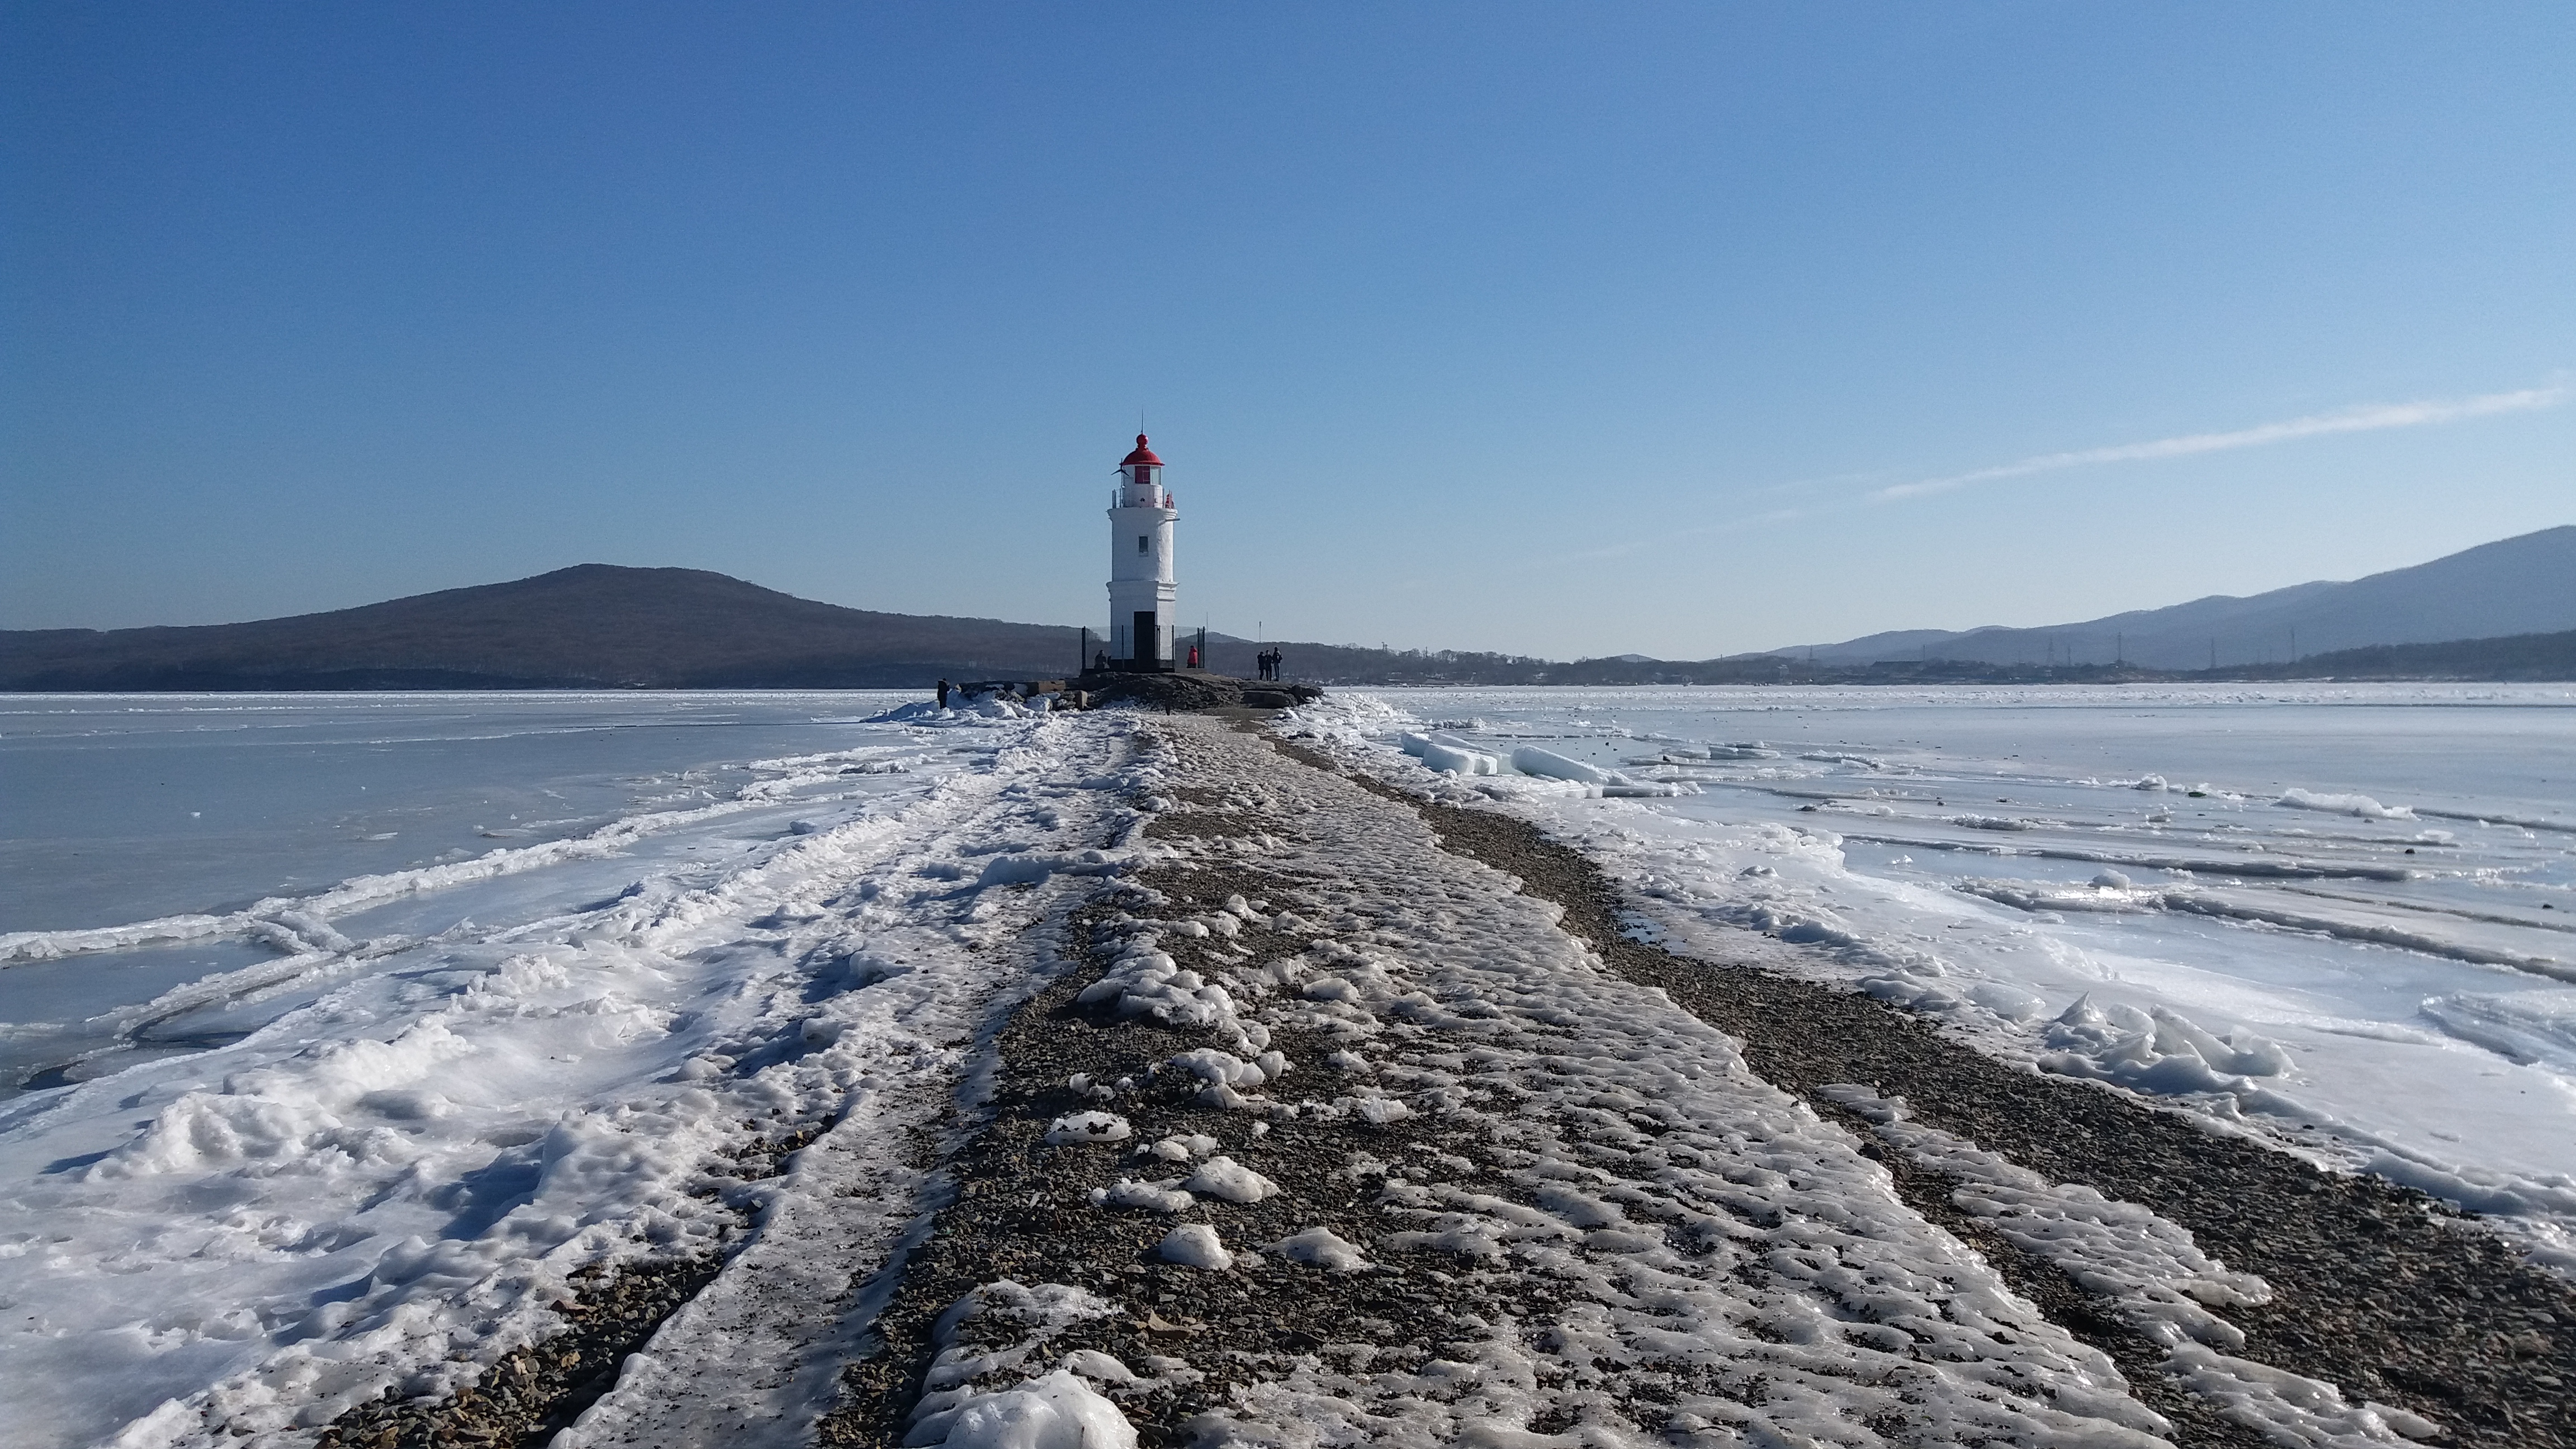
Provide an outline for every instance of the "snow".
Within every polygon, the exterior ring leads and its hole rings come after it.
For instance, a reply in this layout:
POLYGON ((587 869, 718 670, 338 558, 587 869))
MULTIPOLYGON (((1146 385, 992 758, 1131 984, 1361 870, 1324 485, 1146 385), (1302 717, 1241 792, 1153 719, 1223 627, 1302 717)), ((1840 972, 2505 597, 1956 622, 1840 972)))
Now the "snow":
POLYGON ((1011 1389, 978 1395, 963 1405, 945 1436, 935 1442, 956 1449, 1132 1449, 1138 1442, 1135 1431, 1113 1404, 1069 1371, 1059 1370, 1011 1389))
POLYGON ((1027 1371, 1065 1328, 1115 1312, 1113 1305, 1082 1288, 1059 1284, 1023 1285, 1008 1279, 977 1287, 949 1307, 933 1327, 937 1349, 904 1444, 974 1446, 978 1449, 1134 1449, 1137 1434, 1115 1404, 1084 1380, 1136 1383, 1136 1376, 1115 1358, 1092 1349, 1070 1353, 1055 1371, 1031 1375, 1027 1371))
MULTIPOLYGON (((989 1068, 996 1024, 1061 970, 1039 926, 1166 845, 1129 843, 1141 809, 1169 808, 1180 773, 1324 819, 1357 791, 1325 774, 1255 771, 1248 744, 1203 722, 788 696, 20 700, 0 744, 13 778, 75 778, 11 806, 7 1035, 14 1057, 54 1069, 0 1107, 0 1354, 14 1443, 289 1447, 362 1398, 446 1393, 537 1338, 589 1270, 732 1253, 558 1443, 802 1443, 887 1287, 878 1276, 926 1203, 914 1136, 989 1068), (206 784, 172 807, 132 784, 193 760, 206 784)), ((1634 887, 1642 930, 1906 1000, 2004 1056, 2151 1092, 2498 1215, 2546 1255, 2576 1219, 2576 989, 2559 984, 2576 892, 2571 700, 2545 691, 1984 692, 1666 690, 1340 694, 1285 725, 1405 784, 1540 820, 1634 887), (1500 771, 1530 749, 1614 779, 1500 771), (1496 772, 1426 769, 1436 748, 1494 758, 1496 772), (2139 791, 2150 770, 2216 788, 2139 791), (2010 832, 1951 824, 1968 813, 2029 823, 2010 832)), ((1273 1123, 1305 1118, 1436 1132, 1491 1156, 1347 1165, 1373 1230, 1306 1228, 1262 1249, 1316 1272, 1378 1272, 1407 1246, 1483 1270, 1542 1272, 1563 1296, 1541 1334, 1497 1331, 1400 1375, 1308 1357, 1232 1401, 1239 1424, 1389 1443, 1518 1430, 1574 1383, 1653 1357, 1763 1380, 1674 1402, 1675 1422, 1715 1435, 1834 1442, 1875 1413, 1905 1412, 1932 1438, 2145 1446, 2163 1430, 2105 1359, 2042 1318, 1966 1247, 1909 1211, 1847 1133, 1753 1076, 1728 1038, 1612 975, 1511 880, 1447 853, 1404 811, 1377 811, 1350 838, 1238 837, 1224 846, 1308 886, 1213 911, 1142 906, 1088 1004, 1197 1036, 1158 1064, 1228 1111, 1225 1142, 1089 1106, 1049 1125, 1099 1211, 1163 1215, 1165 1271, 1218 1268, 1231 1213, 1276 1195, 1273 1123), (1185 937, 1233 964, 1188 971, 1167 948, 1185 937)), ((2226 1313, 2265 1291, 2135 1206, 2084 1198, 1854 1097, 1888 1143, 1960 1178, 1971 1210, 2163 1326, 2176 1370, 2294 1444, 2381 1443, 2435 1427, 2235 1355, 2226 1313)), ((1115 1306, 1079 1287, 996 1281, 947 1313, 910 1443, 1132 1445, 1118 1395, 1193 1368, 1055 1343, 1115 1306)), ((1080 1080, 1076 1099, 1137 1111, 1131 1083, 1080 1080)))
POLYGON ((1919 1164, 1961 1182, 1953 1203, 2024 1250, 2060 1265, 2079 1286, 2109 1301, 2140 1333, 2169 1352, 2165 1368, 2195 1392, 2220 1404, 2231 1419, 2260 1429, 2277 1442, 2326 1449, 2359 1449, 2437 1435, 2439 1426, 2410 1412, 2374 1403, 2350 1404, 2336 1386, 2234 1355, 2246 1345, 2244 1333, 2215 1310, 2267 1304, 2273 1291, 2259 1276, 2230 1270, 2201 1252, 2188 1231, 2139 1205, 2110 1200, 2086 1185, 2053 1183, 1953 1135, 1910 1121, 1902 1098, 1884 1098, 1865 1086, 1825 1087, 1824 1094, 1872 1122, 1881 1136, 1919 1164))
POLYGON ((1227 1156, 1221 1155, 1209 1158, 1181 1185, 1186 1191, 1236 1204, 1255 1203, 1280 1191, 1274 1182, 1227 1156))
POLYGON ((1200 1134, 1166 1136, 1143 1150, 1164 1161, 1185 1162, 1197 1157, 1204 1157, 1215 1152, 1221 1144, 1215 1138, 1200 1134))
POLYGON ((1643 920, 1672 945, 1849 985, 1929 1013, 1997 1055, 2168 1097, 2333 1165, 2378 1172, 2491 1214, 2536 1258, 2576 1272, 2576 1001, 2560 983, 2576 981, 2576 690, 2554 685, 2115 686, 2111 687, 1384 690, 1340 693, 1298 711, 1287 726, 1408 788, 1524 816, 1587 852, 1629 888, 1643 920), (1392 745, 1422 720, 1485 752, 1536 751, 1699 793, 1644 801, 1522 774, 1472 779, 1427 773, 1392 745))
MULTIPOLYGON (((785 753, 702 772, 722 733, 700 724, 659 733, 670 759, 637 760, 660 718, 707 704, 635 698, 490 702, 479 722, 442 697, 260 704, 268 738, 232 739, 226 770, 290 783, 312 767, 314 734, 335 732, 402 784, 407 808, 438 815, 426 765, 403 764, 405 735, 445 748, 478 731, 520 750, 511 798, 577 792, 554 730, 572 715, 643 771, 623 816, 406 876, 357 876, 240 910, 187 911, 244 963, 180 988, 128 962, 114 918, 33 928, 8 976, 60 984, 8 998, 69 1009, 12 1023, 12 1047, 74 1052, 66 1078, 0 1104, 0 1294, 13 1308, 0 1332, 13 1445, 287 1443, 380 1390, 442 1394, 554 1327, 552 1309, 589 1269, 731 1251, 726 1270, 665 1325, 620 1384, 556 1442, 802 1442, 871 1308, 864 1287, 907 1229, 924 1186, 904 1136, 933 1120, 1000 1018, 1055 970, 1026 927, 1086 894, 1125 857, 1099 846, 1135 821, 1123 722, 969 717, 891 726, 862 724, 849 696, 766 697, 742 713, 797 714, 794 724, 742 726, 785 753), (167 1023, 214 1032, 212 1045, 148 1038, 167 1023), (801 1129, 820 1134, 793 1153, 764 1146, 801 1129), (666 809, 676 790, 719 797, 666 809)), ((285 846, 174 873, 199 882, 276 865, 285 846)), ((57 706, 123 717, 120 700, 57 706)), ((128 726, 124 763, 151 757, 128 726)))
MULTIPOLYGON (((1143 727, 1170 736, 1200 789, 1267 798, 1284 819, 1332 820, 1330 830, 1172 842, 1299 881, 1259 942, 1201 981, 1222 1009, 1190 1025, 1220 1044, 1189 1056, 1261 1121, 1429 1122, 1422 1141, 1475 1143, 1483 1161, 1428 1149, 1401 1169, 1356 1152, 1344 1171, 1372 1226, 1371 1244, 1312 1227, 1268 1245, 1288 1262, 1324 1271, 1370 1272, 1374 1246, 1453 1264, 1424 1285, 1523 1271, 1550 1285, 1528 1324, 1498 1321, 1409 1372, 1370 1370, 1367 1353, 1300 1355, 1263 1370, 1195 1431, 1208 1441, 1437 1444, 1467 1433, 1514 1443, 1550 1405, 1615 1402, 1611 1378, 1641 1364, 1688 1366, 1693 1389, 1653 1413, 1653 1423, 1764 1442, 1850 1442, 1875 1415, 1901 1415, 1928 1440, 2154 1446, 2164 1422, 2130 1396, 2114 1365, 2014 1296, 1977 1255, 1903 1206, 1884 1171, 1838 1128, 1748 1071, 1733 1042, 1656 992, 1620 980, 1509 877, 1438 849, 1428 825, 1322 772, 1279 769, 1221 726, 1180 718, 1143 727), (1288 1031, 1366 1064, 1367 1095, 1333 1090, 1352 1074, 1268 1073, 1246 1093, 1228 1062, 1288 1031)), ((1184 1194, 1221 1229, 1232 1204, 1272 1193, 1263 1155, 1275 1137, 1250 1130, 1184 1179, 1152 1184, 1103 1169, 1092 1200, 1102 1210, 1157 1207, 1149 1193, 1184 1194)), ((1115 962, 1149 962, 1174 922, 1140 911, 1115 962)))
POLYGON ((1271 1249, 1292 1262, 1333 1272, 1362 1272, 1369 1266, 1360 1248, 1334 1234, 1329 1228, 1319 1226, 1299 1232, 1270 1245, 1271 1249))
POLYGON ((2083 1185, 2056 1184, 1950 1134, 1910 1121, 1903 1098, 1885 1098, 1866 1086, 1844 1085, 1824 1087, 1821 1094, 1873 1122, 1881 1136, 1921 1165, 1963 1182, 1953 1201, 2024 1249, 2065 1266, 2079 1285, 2116 1303, 2155 1340, 2170 1347, 2186 1338, 2231 1349, 2244 1347, 2244 1334, 2211 1310, 2268 1303, 2273 1291, 2259 1276, 2232 1271, 2201 1253, 2188 1231, 2135 1204, 2114 1201, 2083 1185))
POLYGON ((1155 1182, 1123 1177, 1107 1186, 1093 1189, 1089 1195, 1092 1205, 1118 1210, 1137 1210, 1174 1214, 1188 1210, 1196 1203, 1190 1192, 1181 1190, 1182 1178, 1172 1178, 1155 1182))
POLYGON ((1057 1118, 1050 1126, 1043 1140, 1050 1145, 1089 1143, 1113 1143, 1123 1141, 1131 1136, 1131 1127, 1125 1119, 1114 1114, 1100 1111, 1088 1111, 1057 1118))
POLYGON ((1215 1227, 1205 1224, 1187 1224, 1173 1229, 1158 1243, 1157 1256, 1163 1261, 1177 1265, 1224 1271, 1233 1265, 1234 1255, 1225 1248, 1215 1227))

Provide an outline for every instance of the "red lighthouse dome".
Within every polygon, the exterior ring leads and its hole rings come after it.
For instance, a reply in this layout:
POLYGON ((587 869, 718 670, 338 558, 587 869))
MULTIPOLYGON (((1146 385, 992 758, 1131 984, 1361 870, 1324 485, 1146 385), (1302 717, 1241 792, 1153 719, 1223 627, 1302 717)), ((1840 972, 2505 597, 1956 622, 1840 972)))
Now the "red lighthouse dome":
POLYGON ((1136 436, 1136 448, 1121 461, 1120 467, 1142 464, 1158 467, 1163 465, 1161 459, 1149 449, 1146 435, 1141 432, 1136 436))

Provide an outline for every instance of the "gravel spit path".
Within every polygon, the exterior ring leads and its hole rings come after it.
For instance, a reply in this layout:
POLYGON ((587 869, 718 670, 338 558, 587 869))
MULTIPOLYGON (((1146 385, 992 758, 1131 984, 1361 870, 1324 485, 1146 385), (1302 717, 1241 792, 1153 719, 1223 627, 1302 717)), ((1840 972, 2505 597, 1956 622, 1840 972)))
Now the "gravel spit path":
POLYGON ((930 1444, 1009 1420, 1093 1426, 1093 1443, 1435 1444, 2396 1444, 2566 1445, 2576 1295, 2408 1191, 2340 1177, 2105 1089, 2016 1072, 1868 999, 1665 951, 1620 935, 1618 892, 1584 858, 1507 815, 1428 804, 1202 716, 1141 723, 1150 864, 1073 913, 1057 952, 1081 963, 1016 1013, 974 1103, 986 1121, 949 1159, 952 1187, 821 1431, 826 1445, 930 1444))

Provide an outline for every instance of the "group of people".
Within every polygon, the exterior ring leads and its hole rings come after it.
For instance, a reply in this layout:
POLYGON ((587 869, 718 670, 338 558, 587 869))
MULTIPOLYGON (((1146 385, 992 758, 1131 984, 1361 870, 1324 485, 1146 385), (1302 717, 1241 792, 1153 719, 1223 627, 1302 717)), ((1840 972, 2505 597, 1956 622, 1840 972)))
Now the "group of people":
POLYGON ((1282 652, 1276 649, 1270 649, 1259 652, 1256 657, 1259 670, 1259 679, 1266 681, 1275 681, 1281 679, 1282 652))

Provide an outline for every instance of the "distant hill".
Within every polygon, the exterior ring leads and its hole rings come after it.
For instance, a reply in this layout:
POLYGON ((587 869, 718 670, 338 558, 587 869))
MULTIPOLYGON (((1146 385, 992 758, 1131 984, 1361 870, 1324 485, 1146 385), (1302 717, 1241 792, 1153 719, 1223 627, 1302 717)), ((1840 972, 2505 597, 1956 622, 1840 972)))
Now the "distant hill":
POLYGON ((0 690, 220 690, 796 687, 919 687, 937 679, 1060 676, 1077 666, 1075 628, 857 610, 806 600, 709 571, 589 564, 512 582, 441 591, 351 609, 238 624, 97 630, 0 631, 0 690))
POLYGON ((2576 680, 2576 630, 2562 632, 2420 644, 2380 645, 2309 656, 2271 675, 2278 678, 2393 679, 2536 680, 2576 680))
POLYGON ((2311 582, 2248 597, 2214 596, 2179 605, 2038 628, 1991 627, 1959 632, 1914 629, 1771 652, 1822 664, 1863 665, 1880 661, 1951 661, 2039 665, 2132 664, 2160 670, 2201 670, 2287 662, 2297 656, 2385 645, 2433 644, 2576 629, 2576 526, 2562 526, 2479 546, 2426 563, 2345 582, 2311 582))
MULTIPOLYGON (((933 679, 1054 678, 1078 667, 1076 628, 864 611, 809 601, 708 571, 591 564, 506 583, 448 590, 344 610, 238 624, 110 630, 0 631, 0 690, 136 691, 603 688, 926 688, 933 679)), ((1515 655, 1281 642, 1288 678, 1327 684, 1573 685, 1988 682, 2021 680, 2383 678, 2576 679, 2576 526, 2516 538, 2350 583, 2310 583, 2246 599, 2218 598, 2048 630, 1913 631, 1802 649, 1688 662, 1630 654, 1568 663, 1515 655), (2279 635, 2268 663, 2245 641, 2279 635), (2288 661, 2289 628, 2298 629, 2301 660, 2288 661), (2210 637, 2220 638, 2219 669, 2207 669, 2210 637)), ((1205 666, 1249 677, 1258 643, 1211 632, 1205 666)))

